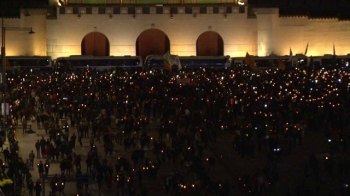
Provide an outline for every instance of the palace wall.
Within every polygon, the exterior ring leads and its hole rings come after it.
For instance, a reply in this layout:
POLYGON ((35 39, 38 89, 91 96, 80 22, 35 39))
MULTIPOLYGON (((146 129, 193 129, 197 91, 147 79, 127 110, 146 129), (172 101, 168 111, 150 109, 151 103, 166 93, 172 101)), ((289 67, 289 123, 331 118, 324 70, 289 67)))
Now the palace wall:
POLYGON ((22 12, 19 19, 11 18, 6 18, 4 21, 4 25, 5 29, 8 28, 5 32, 5 47, 7 56, 28 55, 30 56, 35 55, 46 55, 47 52, 46 47, 46 42, 47 30, 45 14, 46 16, 46 10, 36 9, 38 10, 32 10, 28 11, 29 16, 25 16, 25 12, 22 12), (19 29, 27 27, 32 28, 35 34, 28 34, 28 31, 23 31, 19 29))
POLYGON ((271 54, 282 55, 289 55, 290 47, 294 54, 304 54, 308 43, 308 55, 317 56, 327 54, 333 54, 333 43, 337 55, 344 55, 349 53, 350 39, 350 22, 336 19, 310 19, 306 17, 279 17, 278 9, 254 9, 255 17, 248 16, 246 9, 226 14, 220 13, 192 14, 178 13, 173 15, 164 13, 160 14, 109 14, 105 13, 81 14, 74 14, 74 12, 62 12, 62 8, 57 8, 57 18, 46 19, 46 10, 35 9, 27 11, 31 16, 25 16, 25 9, 19 19, 5 19, 5 27, 32 27, 36 34, 31 35, 23 31, 6 31, 6 55, 48 55, 54 58, 62 56, 81 55, 81 44, 85 35, 95 31, 103 33, 108 39, 110 44, 110 56, 136 55, 136 41, 139 35, 145 30, 155 28, 164 32, 169 37, 171 53, 183 56, 196 55, 196 41, 201 34, 207 31, 215 31, 222 37, 224 44, 224 54, 234 57, 245 56, 246 51, 253 55, 266 56, 271 54))

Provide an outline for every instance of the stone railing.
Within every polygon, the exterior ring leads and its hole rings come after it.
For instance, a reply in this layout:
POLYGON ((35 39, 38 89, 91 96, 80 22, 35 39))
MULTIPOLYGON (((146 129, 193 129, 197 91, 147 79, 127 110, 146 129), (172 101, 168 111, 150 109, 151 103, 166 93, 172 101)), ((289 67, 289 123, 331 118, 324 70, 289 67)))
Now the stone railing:
POLYGON ((201 5, 195 6, 155 6, 157 5, 149 6, 90 6, 85 6, 77 5, 75 6, 69 6, 59 7, 59 14, 119 14, 224 14, 222 15, 231 14, 244 14, 246 9, 245 10, 245 6, 233 5, 219 5, 211 6, 213 5, 199 6, 201 5))
POLYGON ((238 0, 68 0, 66 1, 67 5, 82 4, 88 4, 101 5, 105 4, 124 5, 144 5, 148 4, 150 5, 161 4, 165 5, 174 4, 180 5, 179 4, 185 5, 183 4, 238 4, 238 0))

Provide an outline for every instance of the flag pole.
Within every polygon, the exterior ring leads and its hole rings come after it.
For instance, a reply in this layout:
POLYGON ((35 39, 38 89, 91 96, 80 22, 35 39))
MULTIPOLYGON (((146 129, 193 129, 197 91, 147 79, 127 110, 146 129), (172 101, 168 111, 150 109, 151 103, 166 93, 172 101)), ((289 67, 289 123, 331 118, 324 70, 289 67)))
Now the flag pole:
POLYGON ((293 53, 291 47, 290 48, 290 52, 289 56, 290 56, 291 67, 295 66, 293 64, 293 53))

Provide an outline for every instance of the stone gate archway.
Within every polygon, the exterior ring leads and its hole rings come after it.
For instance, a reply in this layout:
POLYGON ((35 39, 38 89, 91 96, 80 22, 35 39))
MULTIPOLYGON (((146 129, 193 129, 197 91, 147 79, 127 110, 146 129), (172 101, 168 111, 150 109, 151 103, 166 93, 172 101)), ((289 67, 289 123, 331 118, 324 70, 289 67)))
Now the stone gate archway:
POLYGON ((144 59, 149 55, 163 55, 168 51, 170 51, 170 41, 167 35, 162 31, 158 29, 149 29, 144 31, 138 36, 138 37, 136 41, 136 56, 140 56, 144 59))
POLYGON ((224 54, 224 45, 222 37, 216 32, 212 31, 206 31, 199 36, 196 43, 196 52, 197 56, 223 56, 224 54))
POLYGON ((110 51, 109 50, 110 47, 108 38, 102 33, 98 32, 91 32, 84 37, 81 44, 81 55, 85 55, 102 56, 109 56, 110 51))

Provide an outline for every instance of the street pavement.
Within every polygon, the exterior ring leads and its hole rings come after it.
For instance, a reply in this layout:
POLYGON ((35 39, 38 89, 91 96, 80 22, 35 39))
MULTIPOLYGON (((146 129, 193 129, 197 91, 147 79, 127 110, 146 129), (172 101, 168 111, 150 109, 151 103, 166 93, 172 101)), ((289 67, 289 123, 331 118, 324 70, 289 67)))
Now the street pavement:
MULTIPOLYGON (((213 166, 207 166, 206 169, 212 180, 229 181, 233 195, 246 195, 237 186, 237 181, 239 177, 245 174, 252 175, 254 168, 258 168, 263 169, 266 163, 266 151, 256 151, 254 158, 241 158, 237 151, 233 150, 232 145, 230 140, 231 136, 228 132, 224 132, 217 142, 210 144, 208 148, 204 150, 203 157, 214 157, 217 163, 213 166)), ((299 178, 298 174, 300 174, 304 164, 308 159, 308 155, 312 152, 318 154, 323 153, 327 151, 327 144, 325 144, 325 138, 323 134, 313 133, 306 133, 302 147, 296 147, 290 155, 284 157, 278 169, 281 175, 281 184, 275 195, 280 195, 294 188, 299 178)), ((158 171, 157 179, 154 180, 143 177, 143 186, 149 190, 149 195, 167 195, 163 186, 163 181, 165 177, 177 171, 187 173, 178 164, 171 161, 163 163, 161 168, 158 171)), ((48 138, 44 130, 37 127, 36 123, 31 123, 33 130, 37 133, 31 134, 23 134, 20 125, 16 132, 16 136, 19 142, 20 150, 20 156, 25 160, 27 160, 32 149, 35 153, 35 142, 43 137, 48 138)), ((105 196, 112 196, 121 195, 115 185, 109 189, 104 185, 100 191, 96 182, 92 182, 89 186, 89 190, 92 196, 98 196, 100 192, 105 196)), ((123 145, 114 144, 114 151, 112 155, 106 157, 109 163, 115 165, 117 157, 122 156, 130 160, 132 150, 125 152, 123 145)), ((86 171, 85 159, 90 147, 89 138, 83 138, 83 146, 77 145, 73 152, 81 155, 82 165, 82 172, 86 171)), ((66 195, 71 196, 75 196, 78 192, 76 185, 76 181, 73 173, 67 180, 65 191, 66 195)), ((39 176, 36 165, 40 161, 46 161, 37 155, 34 164, 35 169, 31 171, 34 183, 39 178, 39 176)), ((49 176, 53 176, 56 174, 60 174, 59 163, 51 161, 49 176)), ((155 132, 158 122, 157 120, 150 120, 150 130, 149 134, 154 138, 158 138, 158 134, 155 132)), ((105 158, 103 147, 103 143, 96 142, 98 153, 100 158, 105 158)), ((146 157, 148 157, 154 162, 157 160, 151 151, 146 151, 146 157)), ((45 185, 45 196, 48 196, 51 189, 48 181, 45 185)), ((194 182, 195 175, 187 175, 186 182, 194 182)), ((77 132, 75 128, 70 128, 70 135, 77 132)), ((26 188, 24 186, 23 191, 23 195, 28 195, 26 188)), ((137 187, 138 195, 140 192, 140 187, 137 187)), ((4 147, 9 146, 6 141, 4 147)), ((180 194, 184 196, 189 194, 180 194)))
MULTIPOLYGON (((29 158, 29 153, 33 150, 36 154, 35 146, 35 142, 40 139, 44 136, 46 140, 49 137, 45 133, 44 129, 40 129, 35 123, 28 123, 32 125, 32 129, 37 133, 29 134, 22 134, 22 130, 20 125, 16 132, 16 136, 19 142, 20 150, 20 155, 24 161, 29 158)), ((81 154, 81 165, 83 174, 86 170, 86 166, 85 162, 88 152, 90 148, 90 138, 83 138, 83 144, 81 147, 78 143, 73 150, 77 155, 81 154)), ((117 195, 117 190, 114 186, 110 189, 103 185, 101 190, 99 190, 96 182, 92 182, 89 186, 89 191, 92 196, 99 195, 100 192, 105 196, 111 196, 117 195)), ((122 156, 128 158, 131 156, 131 151, 127 152, 124 151, 124 147, 119 145, 115 144, 114 151, 112 155, 106 157, 109 163, 113 163, 113 167, 115 165, 117 157, 122 156)), ((148 187, 149 190, 158 194, 166 195, 165 191, 162 186, 160 179, 155 181, 150 181, 145 178, 144 182, 144 186, 148 187)), ((67 180, 65 190, 65 194, 71 196, 76 195, 78 192, 76 185, 75 175, 71 173, 71 176, 67 176, 67 180)), ((35 169, 31 170, 32 178, 34 182, 39 178, 39 174, 37 170, 36 165, 41 161, 44 163, 46 159, 36 155, 34 163, 34 168, 35 169)), ((50 163, 49 178, 56 174, 60 175, 59 161, 51 161, 50 163)), ((103 149, 103 142, 96 142, 99 157, 104 159, 105 155, 103 149)), ((44 184, 45 188, 45 196, 49 195, 51 189, 49 185, 50 181, 48 178, 44 184)), ((76 128, 70 128, 70 134, 71 136, 74 132, 77 136, 76 128)), ((23 188, 23 195, 28 195, 26 188, 23 188)), ((152 154, 147 152, 146 155, 153 159, 152 154)), ((4 147, 8 146, 8 142, 6 142, 4 147)), ((79 193, 86 193, 85 190, 79 193)))
MULTIPOLYGON (((150 195, 167 195, 163 186, 163 181, 165 177, 175 172, 186 172, 177 163, 169 162, 163 163, 162 167, 158 170, 157 180, 149 179, 145 177, 143 179, 143 187, 147 187, 150 195)), ((20 150, 20 155, 24 161, 29 158, 29 153, 33 150, 36 154, 35 146, 35 142, 44 136, 46 140, 49 137, 45 133, 44 129, 40 129, 35 123, 28 122, 36 133, 30 134, 22 134, 21 122, 19 125, 16 132, 16 136, 19 142, 20 150)), ((132 150, 126 152, 123 145, 114 144, 114 151, 112 155, 105 156, 103 149, 103 142, 95 142, 98 150, 98 154, 100 158, 107 158, 108 162, 113 164, 114 166, 118 157, 122 156, 130 160, 132 150)), ((219 163, 214 166, 207 167, 207 171, 213 180, 232 180, 231 174, 227 172, 226 168, 219 163)), ((96 182, 91 182, 88 189, 92 196, 99 195, 101 192, 103 196, 111 196, 120 195, 118 189, 113 184, 111 189, 108 188, 104 185, 101 190, 99 190, 96 182)), ((86 170, 86 166, 85 162, 90 146, 90 138, 83 138, 82 147, 78 143, 73 151, 74 152, 81 155, 81 165, 83 174, 86 170)), ((79 192, 76 187, 75 175, 73 173, 71 176, 67 176, 67 180, 65 190, 65 195, 74 196, 78 193, 86 194, 85 190, 79 192)), ((45 162, 46 159, 36 155, 34 163, 34 169, 31 171, 33 182, 40 178, 36 166, 40 161, 45 162)), ((51 161, 50 163, 49 178, 56 174, 60 174, 59 166, 60 162, 51 161)), ((150 120, 150 131, 149 133, 152 137, 157 138, 159 134, 154 131, 157 126, 158 122, 157 120, 150 120)), ((212 152, 210 148, 203 151, 204 157, 214 157, 218 155, 212 152)), ((45 196, 48 196, 51 189, 49 185, 50 181, 48 178, 44 184, 45 188, 45 196)), ((155 163, 156 158, 151 151, 146 151, 146 157, 150 158, 155 163)), ((188 175, 186 181, 194 182, 196 176, 188 175)), ((70 128, 70 136, 74 133, 77 135, 76 128, 70 128)), ((23 189, 23 195, 29 195, 25 186, 23 189)), ((140 187, 137 187, 137 193, 140 194, 140 187)), ((8 142, 5 142, 4 147, 8 146, 8 142)), ((168 140, 168 144, 170 144, 168 140)))

